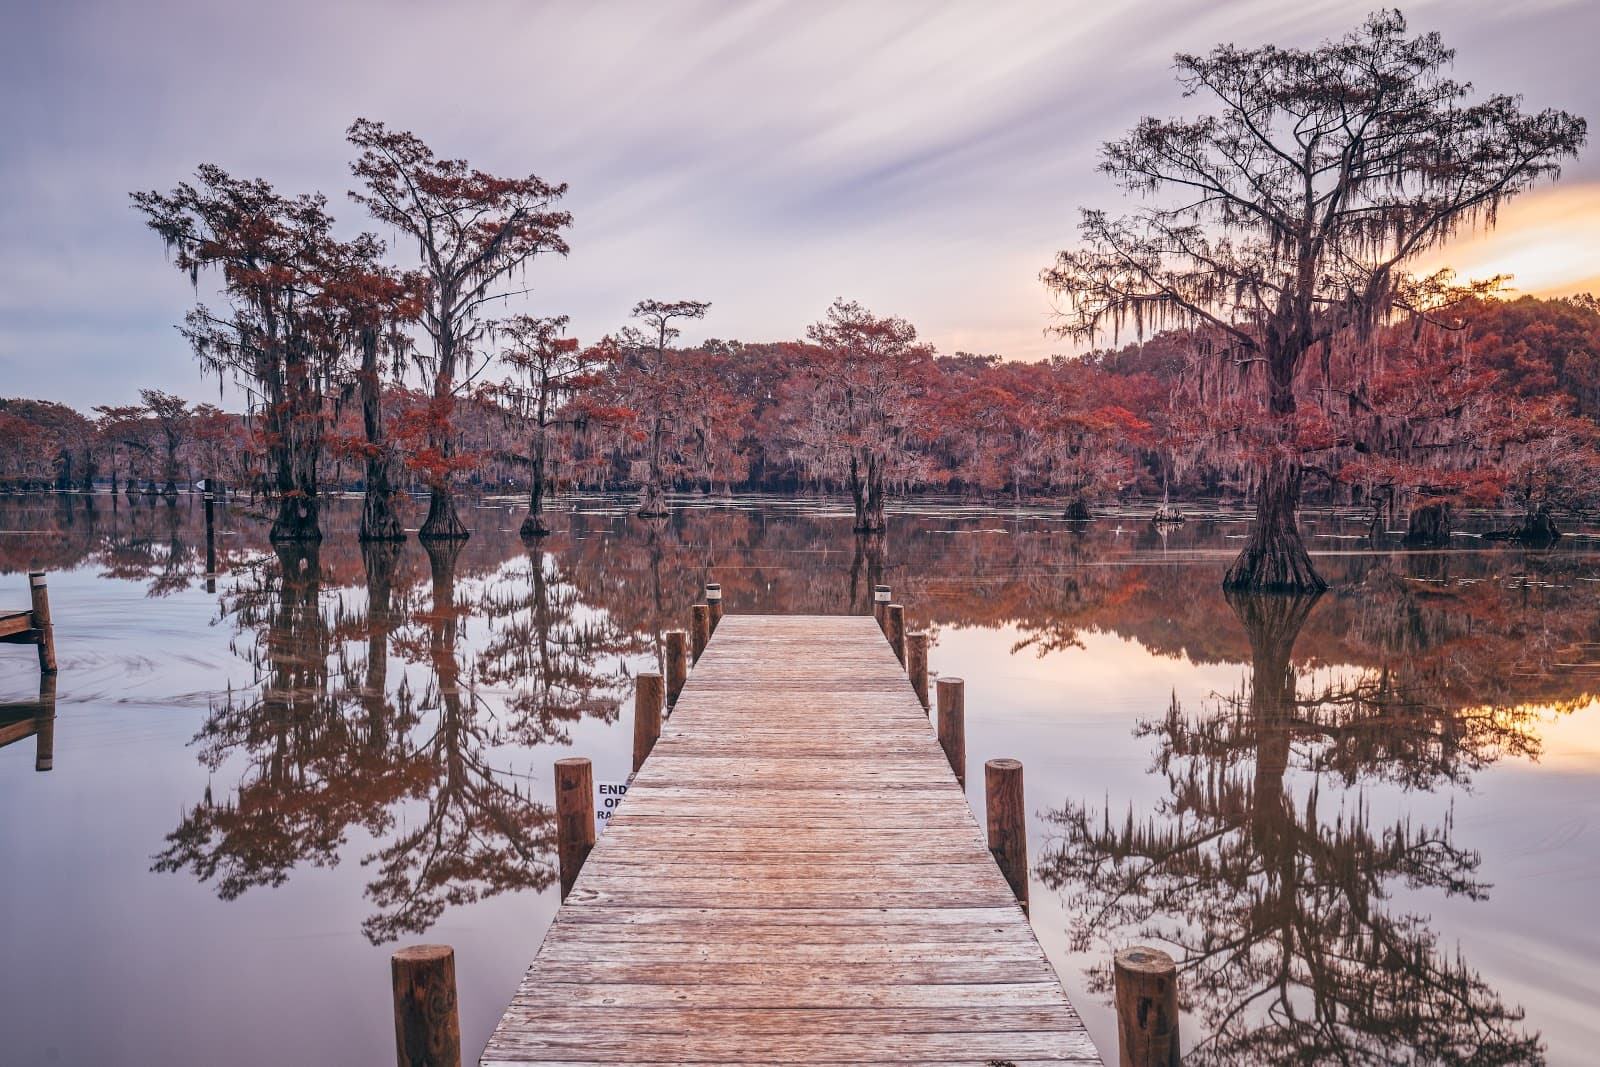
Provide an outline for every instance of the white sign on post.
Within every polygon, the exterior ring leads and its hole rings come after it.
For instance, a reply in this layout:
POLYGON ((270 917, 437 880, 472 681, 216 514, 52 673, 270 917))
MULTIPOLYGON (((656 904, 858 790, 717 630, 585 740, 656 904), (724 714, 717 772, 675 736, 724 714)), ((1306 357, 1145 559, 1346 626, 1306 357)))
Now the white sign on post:
POLYGON ((598 832, 603 832, 610 819, 617 809, 628 790, 628 782, 599 782, 596 786, 597 798, 595 808, 596 828, 598 832))

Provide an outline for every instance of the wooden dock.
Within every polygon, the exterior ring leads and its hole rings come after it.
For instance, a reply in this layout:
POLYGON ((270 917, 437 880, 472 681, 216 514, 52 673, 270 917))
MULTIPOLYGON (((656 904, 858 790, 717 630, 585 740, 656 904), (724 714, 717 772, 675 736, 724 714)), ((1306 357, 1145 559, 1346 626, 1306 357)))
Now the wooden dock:
POLYGON ((589 858, 481 1059, 483 1065, 666 1065, 883 1064, 966 1067, 1102 1062, 987 845, 909 679, 873 617, 723 617, 623 803, 589 858))
POLYGON ((54 639, 45 575, 43 571, 31 571, 29 577, 31 608, 24 610, 0 610, 0 643, 36 644, 41 673, 53 675, 57 669, 54 639))

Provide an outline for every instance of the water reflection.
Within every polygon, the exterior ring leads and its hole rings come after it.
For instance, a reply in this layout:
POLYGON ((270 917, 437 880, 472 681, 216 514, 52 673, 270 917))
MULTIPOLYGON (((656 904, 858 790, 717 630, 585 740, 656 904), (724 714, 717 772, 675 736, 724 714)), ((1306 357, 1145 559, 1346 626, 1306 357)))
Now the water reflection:
MULTIPOLYGON (((1191 715, 1174 699, 1165 716, 1139 723, 1136 733, 1154 742, 1154 773, 1165 777, 1168 796, 1147 816, 1071 801, 1048 815, 1058 834, 1038 866, 1044 884, 1068 894, 1077 950, 1152 940, 1172 947, 1202 1039, 1186 1056, 1186 1063, 1542 1063, 1541 1040, 1470 965, 1431 931, 1427 917, 1389 903, 1396 886, 1482 900, 1490 890, 1477 876, 1481 856, 1456 842, 1449 814, 1436 825, 1409 818, 1378 825, 1363 788, 1382 779, 1419 791, 1459 782, 1502 755, 1537 753, 1536 715, 1525 703, 1456 703, 1463 677, 1479 679, 1507 661, 1472 662, 1470 652, 1501 653, 1498 642, 1469 636, 1502 597, 1456 592, 1440 605, 1381 567, 1347 591, 1361 621, 1348 636, 1379 657, 1369 668, 1305 672, 1294 663, 1294 646, 1316 605, 1316 597, 1229 596, 1230 605, 1250 644, 1250 676, 1242 692, 1216 698, 1191 715)), ((1111 975, 1097 968, 1090 987, 1106 993, 1111 975)), ((1511 702, 1515 696, 1499 686, 1492 695, 1511 702)))
POLYGON ((494 761, 506 745, 565 743, 565 725, 584 716, 615 720, 624 679, 618 656, 629 644, 604 617, 584 620, 576 590, 554 561, 534 554, 474 585, 470 597, 458 588, 464 545, 448 543, 423 547, 373 543, 359 548, 366 597, 350 587, 326 588, 323 560, 330 546, 276 545, 273 557, 240 569, 223 600, 223 615, 236 629, 236 651, 257 669, 257 684, 216 704, 195 741, 200 757, 213 771, 243 764, 238 783, 219 800, 211 790, 188 811, 155 861, 157 871, 192 873, 229 900, 256 886, 282 885, 297 867, 337 865, 355 828, 371 842, 358 861, 371 872, 364 890, 375 909, 362 926, 375 943, 426 930, 446 908, 509 891, 542 889, 554 878, 553 812, 524 789, 526 776, 494 761), (426 554, 427 582, 400 566, 408 551, 426 554), (469 620, 488 629, 481 644, 462 641, 469 620), (497 700, 490 689, 511 684, 510 696, 497 700))
MULTIPOLYGON (((1243 528, 1229 517, 1195 513, 1183 528, 1160 530, 1132 518, 1070 525, 1036 512, 944 507, 898 517, 885 536, 853 536, 849 510, 818 503, 679 509, 667 523, 640 524, 600 499, 550 519, 555 531, 530 552, 515 535, 516 513, 485 507, 467 544, 358 544, 359 501, 329 503, 322 545, 268 545, 265 518, 236 501, 217 507, 215 625, 227 633, 246 684, 225 688, 221 676, 189 749, 211 775, 143 846, 157 871, 232 901, 320 868, 343 867, 371 943, 425 933, 454 907, 552 884, 554 863, 547 752, 619 718, 619 705, 708 579, 720 582, 731 611, 867 613, 875 584, 891 584, 912 625, 956 642, 965 628, 1006 631, 1018 657, 1069 655, 1094 634, 1133 641, 1150 662, 1242 665, 1235 690, 1151 705, 1132 742, 1153 756, 1154 805, 1073 785, 1034 797, 1057 830, 1037 872, 1067 907, 1076 948, 1099 960, 1132 939, 1162 939, 1184 959, 1195 1063, 1345 1062, 1538 1063, 1539 1030, 1427 918, 1427 900, 1487 900, 1482 841, 1459 841, 1447 802, 1495 762, 1537 758, 1542 717, 1588 704, 1600 626, 1595 553, 1581 532, 1555 550, 1408 554, 1370 548, 1363 517, 1316 516, 1321 547, 1359 546, 1319 560, 1335 585, 1322 599, 1223 599, 1217 581, 1243 528), (1390 817, 1394 792, 1438 796, 1442 814, 1390 817)), ((168 602, 203 596, 206 528, 198 499, 0 498, 0 544, 0 571, 84 568, 168 602)), ((0 708, 0 738, 49 720, 40 700, 0 708)), ((63 686, 83 679, 67 646, 63 686)))
POLYGON ((57 705, 57 674, 40 672, 37 700, 0 702, 0 748, 20 742, 30 737, 35 739, 35 770, 41 772, 52 770, 54 765, 54 734, 57 705))

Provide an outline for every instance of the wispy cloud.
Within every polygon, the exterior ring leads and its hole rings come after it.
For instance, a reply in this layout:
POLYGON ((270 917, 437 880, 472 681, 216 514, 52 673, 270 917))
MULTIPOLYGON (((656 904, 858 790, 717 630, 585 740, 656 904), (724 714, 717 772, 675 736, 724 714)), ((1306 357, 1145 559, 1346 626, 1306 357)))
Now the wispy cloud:
MULTIPOLYGON (((324 189, 352 231, 365 222, 341 196, 349 184, 343 130, 358 114, 386 120, 487 168, 571 182, 572 257, 534 268, 531 307, 570 314, 585 338, 616 327, 634 301, 646 296, 713 300, 702 336, 793 338, 838 294, 911 318, 938 345, 1037 358, 1059 347, 1044 334, 1050 307, 1034 276, 1058 247, 1071 242, 1079 205, 1115 205, 1117 196, 1093 169, 1098 145, 1145 114, 1184 111, 1169 71, 1173 51, 1203 51, 1221 40, 1308 43, 1356 24, 1371 3, 1153 2, 1118 4, 887 2, 542 4, 511 0, 454 3, 285 1, 271 5, 109 1, 15 6, 0 37, 0 92, 5 98, 0 165, 0 392, 53 396, 80 404, 120 401, 149 384, 211 397, 172 327, 193 297, 125 203, 129 189, 170 186, 203 160, 273 180, 286 190, 324 189)), ((1462 75, 1599 118, 1600 89, 1568 72, 1585 68, 1600 20, 1591 3, 1523 6, 1430 3, 1408 9, 1415 25, 1441 28, 1462 53, 1462 75)), ((1600 168, 1585 160, 1571 176, 1600 182, 1600 168)))

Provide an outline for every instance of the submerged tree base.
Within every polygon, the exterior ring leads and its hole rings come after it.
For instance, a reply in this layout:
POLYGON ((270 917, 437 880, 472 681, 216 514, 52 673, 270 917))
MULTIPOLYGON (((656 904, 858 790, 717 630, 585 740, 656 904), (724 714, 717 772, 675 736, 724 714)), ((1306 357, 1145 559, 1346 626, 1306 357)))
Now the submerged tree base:
POLYGON ((1408 529, 1403 542, 1407 547, 1440 547, 1450 544, 1452 525, 1451 509, 1447 502, 1438 501, 1413 509, 1408 520, 1408 529))
POLYGON ((1222 585, 1225 590, 1236 592, 1289 593, 1321 593, 1327 589, 1327 583, 1316 571, 1297 531, 1292 529, 1264 530, 1256 529, 1225 575, 1222 585))
POLYGON ((1090 521, 1094 518, 1086 500, 1080 497, 1072 500, 1064 511, 1063 518, 1068 521, 1081 522, 1090 521))
POLYGON ((660 519, 670 517, 670 510, 667 504, 665 493, 661 486, 653 483, 648 483, 642 488, 640 506, 637 512, 638 517, 646 519, 660 519))
POLYGON ((316 500, 303 497, 283 497, 279 503, 278 514, 269 533, 269 541, 274 544, 319 543, 322 539, 319 522, 319 508, 316 500))
POLYGON ((382 499, 369 492, 364 505, 358 540, 363 543, 405 541, 406 533, 394 506, 392 498, 382 499))
POLYGON ((539 516, 530 513, 524 520, 519 529, 519 536, 523 539, 537 539, 548 535, 552 533, 539 516))
POLYGON ((461 522, 456 512, 451 494, 447 491, 436 490, 431 494, 428 517, 418 532, 419 541, 425 542, 463 541, 471 537, 471 533, 461 522))

